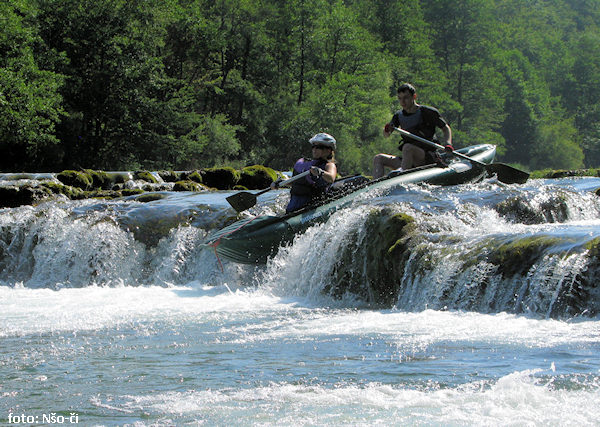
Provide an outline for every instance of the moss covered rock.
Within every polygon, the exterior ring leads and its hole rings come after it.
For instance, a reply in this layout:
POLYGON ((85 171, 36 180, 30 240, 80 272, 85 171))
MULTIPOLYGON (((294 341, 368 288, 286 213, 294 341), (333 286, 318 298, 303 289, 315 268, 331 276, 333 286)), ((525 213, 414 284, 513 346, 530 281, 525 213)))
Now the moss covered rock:
POLYGON ((83 190, 88 190, 92 188, 93 180, 91 176, 87 173, 78 171, 70 170, 66 170, 57 174, 56 178, 62 183, 68 186, 79 188, 83 190))
POLYGON ((151 183, 158 183, 158 181, 154 175, 150 172, 145 170, 143 171, 137 171, 133 173, 133 178, 136 180, 140 180, 151 183))
POLYGON ((511 221, 526 224, 539 224, 547 222, 562 222, 568 220, 569 215, 568 200, 567 194, 561 191, 559 191, 538 205, 532 205, 530 201, 520 196, 512 197, 496 205, 495 209, 502 216, 511 221))
POLYGON ((125 172, 111 172, 113 173, 108 173, 113 184, 113 186, 117 184, 123 184, 130 179, 130 177, 129 173, 125 172))
POLYGON ((271 183, 277 180, 278 176, 276 171, 270 168, 261 165, 247 166, 241 170, 239 183, 238 184, 249 189, 261 189, 269 187, 271 183))
POLYGON ((108 190, 115 184, 112 178, 107 172, 101 171, 86 169, 85 172, 91 177, 92 181, 92 187, 94 188, 108 190))
POLYGON ((181 180, 181 174, 173 171, 171 170, 167 171, 163 170, 164 171, 158 171, 158 174, 164 182, 168 182, 173 183, 178 181, 181 180))
POLYGON ((560 243, 561 239, 556 237, 542 236, 533 236, 520 239, 506 243, 494 248, 488 256, 488 261, 498 267, 498 271, 505 277, 511 277, 517 275, 523 275, 542 257, 545 251, 549 248, 560 243))
POLYGON ((405 262, 408 258, 407 249, 412 233, 415 228, 414 220, 411 216, 388 209, 372 209, 363 226, 356 230, 354 234, 349 236, 349 244, 343 246, 333 270, 332 284, 324 291, 335 297, 340 297, 347 292, 357 296, 376 307, 392 306, 398 298, 398 278, 405 262))
POLYGON ((495 208, 498 213, 507 219, 516 222, 526 224, 538 224, 544 222, 544 217, 541 212, 535 210, 527 201, 520 197, 512 197, 497 204, 495 208))
POLYGON ((588 169, 562 170, 545 169, 541 170, 533 171, 530 177, 536 179, 556 179, 570 177, 596 176, 600 176, 600 169, 594 168, 588 169))
POLYGON ((233 188, 240 181, 240 172, 230 167, 224 167, 220 168, 211 168, 203 171, 203 183, 209 187, 215 188, 221 190, 228 190, 233 188))
POLYGON ((87 192, 85 196, 87 198, 91 198, 107 200, 111 200, 117 198, 119 198, 123 196, 121 191, 108 190, 104 190, 100 189, 101 190, 90 191, 92 192, 87 192))
POLYGON ((198 171, 194 171, 187 175, 187 180, 189 180, 199 184, 203 184, 203 178, 200 172, 198 171))
POLYGON ((167 197, 165 194, 161 193, 144 193, 146 194, 142 194, 135 198, 135 200, 142 203, 146 203, 154 201, 163 199, 167 197))
POLYGON ((123 189, 119 191, 121 192, 121 193, 124 197, 137 195, 145 193, 144 192, 144 190, 140 189, 123 189))
POLYGON ((23 186, 17 187, 9 186, 7 187, 0 187, 0 208, 12 208, 25 205, 31 205, 43 200, 52 194, 51 192, 44 187, 40 186, 23 186))
POLYGON ((176 182, 173 188, 173 191, 186 191, 197 192, 202 190, 203 188, 201 185, 195 182, 191 181, 187 180, 189 181, 180 181, 176 182))
POLYGON ((80 199, 84 197, 85 191, 79 188, 70 186, 69 185, 65 185, 61 183, 50 182, 46 182, 41 185, 46 188, 54 194, 60 194, 65 196, 73 200, 80 199))

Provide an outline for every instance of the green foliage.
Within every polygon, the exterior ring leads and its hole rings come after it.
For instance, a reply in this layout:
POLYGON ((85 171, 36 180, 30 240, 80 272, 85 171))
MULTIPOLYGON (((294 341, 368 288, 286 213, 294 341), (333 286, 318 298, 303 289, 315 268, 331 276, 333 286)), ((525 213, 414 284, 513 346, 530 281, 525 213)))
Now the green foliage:
MULTIPOLYGON (((418 87, 418 102, 438 107, 452 127, 455 147, 483 142, 497 144, 499 160, 539 168, 600 167, 600 3, 576 0, 531 3, 520 0, 292 0, 283 2, 275 0, 16 0, 0 2, 0 141, 0 170, 23 169, 188 170, 223 165, 260 164, 286 170, 299 156, 311 154, 307 140, 316 132, 329 132, 340 142, 336 156, 340 173, 370 172, 373 155, 379 152, 397 153, 397 138, 383 139, 381 129, 398 107, 394 89, 406 80, 418 87)), ((106 188, 110 185, 105 177, 91 176, 106 188)))
POLYGON ((55 145, 58 141, 55 132, 55 126, 63 114, 62 99, 58 91, 63 82, 63 76, 59 73, 49 70, 45 70, 36 55, 35 49, 41 42, 31 22, 34 18, 34 12, 27 1, 1 1, 0 6, 0 150, 3 154, 0 160, 0 169, 36 167, 42 169, 46 167, 55 145))
POLYGON ((575 169, 583 167, 583 163, 584 155, 582 149, 575 143, 576 130, 570 120, 563 120, 545 124, 540 130, 539 135, 539 144, 532 153, 530 164, 533 168, 552 168, 556 169, 561 168, 566 168, 575 169))

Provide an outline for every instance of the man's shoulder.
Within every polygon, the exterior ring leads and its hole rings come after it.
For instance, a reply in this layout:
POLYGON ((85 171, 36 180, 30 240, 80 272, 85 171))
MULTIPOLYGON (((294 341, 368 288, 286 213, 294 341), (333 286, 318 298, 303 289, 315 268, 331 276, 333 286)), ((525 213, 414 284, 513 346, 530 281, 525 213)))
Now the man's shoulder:
POLYGON ((440 113, 438 109, 434 107, 426 105, 419 105, 419 109, 426 114, 431 114, 431 113, 435 114, 440 115, 440 113))

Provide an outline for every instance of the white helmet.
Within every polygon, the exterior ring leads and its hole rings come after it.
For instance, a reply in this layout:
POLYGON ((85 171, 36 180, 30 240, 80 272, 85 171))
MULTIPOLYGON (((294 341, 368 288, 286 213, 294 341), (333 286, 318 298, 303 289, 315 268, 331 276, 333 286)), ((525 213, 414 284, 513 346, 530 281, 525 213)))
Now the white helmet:
POLYGON ((336 140, 330 135, 326 133, 319 133, 315 135, 308 141, 313 145, 323 145, 329 147, 333 150, 336 150, 336 140))

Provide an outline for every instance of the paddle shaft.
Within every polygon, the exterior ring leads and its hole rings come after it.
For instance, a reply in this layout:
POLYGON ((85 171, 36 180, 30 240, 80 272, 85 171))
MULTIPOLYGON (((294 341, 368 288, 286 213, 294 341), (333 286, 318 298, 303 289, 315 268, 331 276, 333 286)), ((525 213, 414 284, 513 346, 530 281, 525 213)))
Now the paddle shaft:
MULTIPOLYGON (((271 190, 273 188, 269 187, 257 193, 241 192, 235 194, 226 198, 228 202, 233 208, 239 212, 246 210, 255 205, 257 201, 257 196, 265 193, 271 190)), ((290 178, 284 181, 280 184, 285 186, 289 185, 298 180, 303 178, 309 174, 310 170, 304 172, 290 178)))
MULTIPOLYGON (((310 170, 308 170, 290 178, 280 183, 279 186, 286 186, 306 176, 310 173, 310 170)), ((270 187, 253 194, 256 196, 258 196, 263 194, 271 190, 272 188, 271 189, 270 187)))
MULTIPOLYGON (((456 151, 452 151, 452 154, 458 157, 484 168, 488 173, 496 175, 499 181, 509 184, 523 184, 529 179, 529 173, 526 172, 502 163, 493 163, 487 164, 456 151)), ((445 147, 441 145, 418 136, 399 128, 394 127, 394 130, 405 136, 421 142, 432 147, 440 149, 445 149, 445 147)))
MULTIPOLYGON (((441 145, 426 139, 413 134, 403 129, 397 128, 395 126, 394 130, 400 133, 405 136, 421 142, 433 147, 440 149, 445 149, 445 147, 441 145)), ((456 156, 485 167, 488 166, 486 163, 481 162, 463 154, 456 151, 451 151, 456 156)))
POLYGON ((306 171, 292 177, 280 183, 279 186, 287 186, 300 179, 310 174, 310 169, 306 171))

